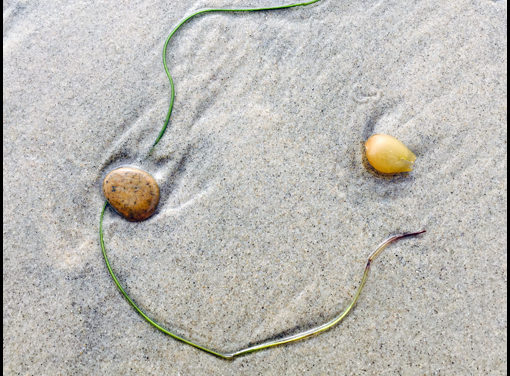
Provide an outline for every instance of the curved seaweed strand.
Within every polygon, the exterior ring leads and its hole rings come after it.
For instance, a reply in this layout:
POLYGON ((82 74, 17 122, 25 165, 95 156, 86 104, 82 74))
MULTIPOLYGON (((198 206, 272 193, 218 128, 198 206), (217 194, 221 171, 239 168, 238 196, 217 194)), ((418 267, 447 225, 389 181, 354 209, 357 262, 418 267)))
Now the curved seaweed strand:
MULTIPOLYGON (((132 307, 147 321, 155 328, 175 339, 205 352, 223 359, 230 360, 242 355, 269 348, 301 340, 328 330, 343 320, 355 306, 366 283, 369 273, 371 264, 388 245, 393 242, 406 237, 415 236, 424 232, 425 230, 397 235, 391 237, 382 242, 369 257, 359 286, 352 300, 346 308, 337 316, 331 320, 319 326, 298 333, 274 340, 266 341, 256 345, 247 347, 234 352, 221 352, 206 347, 173 332, 159 324, 148 316, 134 301, 125 290, 119 281, 112 268, 108 258, 104 241, 103 224, 104 215, 108 204, 107 200, 103 206, 100 216, 99 234, 102 253, 108 270, 114 282, 122 294, 132 307)), ((290 8, 314 4, 320 0, 311 1, 270 7, 238 9, 225 9, 217 8, 200 10, 188 16, 178 23, 166 39, 163 50, 163 63, 165 71, 170 83, 171 91, 170 103, 163 126, 152 146, 149 152, 150 155, 165 133, 169 123, 175 99, 175 89, 173 80, 168 68, 166 57, 167 48, 171 39, 180 27, 194 17, 202 14, 216 12, 247 12, 266 11, 290 8)))
POLYGON ((170 84, 171 91, 170 102, 166 117, 163 126, 160 131, 149 152, 150 155, 165 133, 166 130, 169 123, 173 108, 175 97, 175 89, 173 79, 169 71, 166 58, 167 50, 168 45, 171 39, 181 26, 193 18, 206 13, 221 12, 225 13, 228 12, 232 13, 235 12, 253 12, 277 10, 310 5, 316 3, 321 0, 313 0, 311 1, 277 6, 257 8, 244 8, 236 9, 214 8, 200 10, 186 17, 177 24, 168 36, 164 44, 163 51, 163 65, 170 84))
POLYGON ((248 347, 232 352, 222 352, 211 349, 175 333, 166 328, 149 317, 132 299, 121 285, 110 264, 106 251, 103 234, 103 218, 108 203, 105 203, 101 212, 99 229, 102 252, 106 265, 111 276, 120 291, 125 298, 138 313, 155 328, 175 339, 208 353, 223 359, 230 360, 243 355, 265 349, 301 340, 328 330, 338 324, 349 314, 356 304, 367 281, 370 269, 372 263, 388 245, 400 239, 418 235, 425 232, 425 229, 417 232, 405 233, 393 236, 385 240, 372 252, 368 258, 360 284, 352 300, 344 310, 337 316, 331 320, 319 326, 298 333, 274 340, 266 341, 256 345, 248 347))

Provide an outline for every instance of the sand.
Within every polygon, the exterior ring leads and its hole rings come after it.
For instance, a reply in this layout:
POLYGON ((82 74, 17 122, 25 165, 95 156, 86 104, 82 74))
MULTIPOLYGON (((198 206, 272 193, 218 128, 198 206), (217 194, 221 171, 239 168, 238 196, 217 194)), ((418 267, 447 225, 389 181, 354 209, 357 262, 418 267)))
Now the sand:
POLYGON ((506 375, 507 183, 506 1, 322 1, 309 7, 259 14, 209 14, 184 25, 169 46, 168 59, 178 95, 168 131, 151 157, 143 159, 163 124, 169 100, 169 88, 160 57, 165 37, 181 18, 203 7, 271 5, 285 1, 212 1, 53 2, 4 1, 4 113, 3 372, 13 375, 506 375), (105 241, 113 267, 130 294, 151 316, 179 333, 216 349, 230 351, 284 332, 295 332, 325 321, 338 314, 354 295, 368 255, 388 235, 425 228, 428 233, 392 245, 373 265, 372 273, 357 307, 338 327, 310 339, 225 362, 174 340, 152 328, 127 303, 113 283, 102 258, 98 235, 102 179, 111 168, 130 164, 146 169, 158 180, 162 199, 155 215, 143 223, 129 223, 109 209, 105 217, 105 241), (387 179, 373 174, 363 164, 361 143, 374 132, 396 136, 418 156, 412 173, 387 179))

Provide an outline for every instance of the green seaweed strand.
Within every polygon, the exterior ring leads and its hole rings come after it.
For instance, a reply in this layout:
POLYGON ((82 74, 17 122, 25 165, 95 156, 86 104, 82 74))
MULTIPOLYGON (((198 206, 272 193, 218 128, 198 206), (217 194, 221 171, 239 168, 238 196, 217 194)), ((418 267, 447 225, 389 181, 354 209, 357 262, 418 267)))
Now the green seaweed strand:
POLYGON ((278 10, 310 5, 316 3, 321 0, 314 0, 312 1, 304 2, 271 7, 236 9, 213 8, 200 10, 186 17, 181 21, 177 25, 171 32, 164 43, 163 52, 163 64, 165 71, 170 83, 171 90, 171 94, 169 108, 165 119, 164 124, 152 146, 149 152, 149 156, 153 151, 155 146, 159 143, 165 132, 169 123, 173 108, 175 97, 175 89, 173 79, 168 69, 166 57, 168 44, 173 36, 181 26, 196 16, 207 13, 220 12, 252 12, 278 10))
MULTIPOLYGON (((369 256, 360 284, 350 304, 345 308, 343 312, 331 320, 321 325, 299 333, 275 340, 266 341, 254 346, 247 347, 231 353, 227 353, 216 351, 194 342, 167 329, 149 317, 134 301, 128 294, 120 283, 111 266, 108 258, 104 241, 103 225, 103 221, 106 209, 109 205, 107 200, 103 206, 100 216, 99 234, 102 253, 108 270, 114 282, 122 294, 132 307, 147 321, 157 329, 177 340, 183 342, 200 350, 223 359, 230 360, 236 357, 257 351, 297 341, 325 331, 331 328, 341 322, 355 306, 366 283, 369 273, 371 264, 382 251, 391 243, 405 237, 415 236, 426 231, 424 230, 417 232, 401 234, 389 238, 379 245, 375 251, 369 256)), ((166 55, 168 44, 172 37, 181 26, 194 17, 204 13, 221 12, 244 12, 267 11, 310 5, 321 0, 313 0, 313 1, 269 7, 241 9, 206 9, 195 12, 182 20, 170 33, 165 42, 163 50, 163 63, 165 71, 170 83, 171 91, 171 95, 169 107, 163 126, 158 135, 149 152, 150 155, 163 136, 169 123, 174 103, 175 95, 174 82, 167 66, 166 55)))
POLYGON ((220 352, 206 347, 183 337, 167 329, 149 317, 132 299, 121 285, 112 268, 108 259, 104 242, 103 231, 103 220, 105 211, 108 204, 106 201, 101 212, 99 232, 102 252, 106 265, 111 276, 120 291, 125 298, 138 313, 155 328, 175 339, 208 353, 226 360, 230 360, 243 355, 257 351, 301 340, 328 330, 342 321, 355 306, 366 283, 372 263, 389 244, 403 238, 414 236, 425 232, 425 230, 397 235, 391 237, 382 242, 368 258, 360 284, 352 300, 346 308, 337 316, 331 320, 321 325, 299 333, 274 340, 263 342, 257 345, 244 348, 234 352, 228 353, 220 352))

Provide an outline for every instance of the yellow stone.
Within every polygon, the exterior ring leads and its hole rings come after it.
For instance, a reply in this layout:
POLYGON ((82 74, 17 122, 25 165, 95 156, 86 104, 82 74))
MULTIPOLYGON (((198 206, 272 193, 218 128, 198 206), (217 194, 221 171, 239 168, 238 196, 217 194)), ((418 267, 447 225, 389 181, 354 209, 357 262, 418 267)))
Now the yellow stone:
POLYGON ((412 171, 416 157, 413 152, 408 149, 402 142, 392 136, 381 134, 377 134, 370 137, 365 143, 366 157, 371 166, 381 173, 389 174, 393 174, 412 171))
POLYGON ((108 202, 117 212, 130 221, 141 221, 147 219, 154 213, 159 202, 160 195, 159 188, 155 179, 148 173, 142 170, 132 167, 122 167, 111 171, 105 178, 103 182, 103 192, 108 202))

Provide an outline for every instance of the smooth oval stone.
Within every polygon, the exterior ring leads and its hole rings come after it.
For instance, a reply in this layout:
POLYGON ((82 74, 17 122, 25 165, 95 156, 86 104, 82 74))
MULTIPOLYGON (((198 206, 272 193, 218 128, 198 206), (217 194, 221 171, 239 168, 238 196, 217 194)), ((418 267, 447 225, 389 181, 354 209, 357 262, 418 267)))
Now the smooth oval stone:
POLYGON ((371 166, 381 173, 389 174, 393 174, 412 171, 416 158, 415 154, 411 151, 399 140, 391 136, 383 134, 375 134, 368 139, 365 144, 366 157, 371 166))
POLYGON ((155 179, 148 173, 142 170, 131 167, 122 167, 111 171, 105 178, 103 184, 103 191, 106 198, 109 203, 117 212, 130 221, 141 221, 147 219, 154 213, 159 201, 160 194, 158 186, 155 179))

